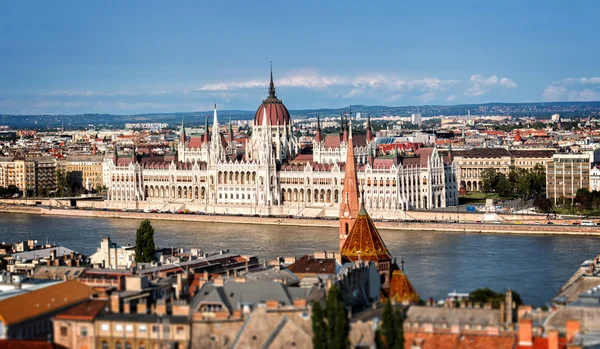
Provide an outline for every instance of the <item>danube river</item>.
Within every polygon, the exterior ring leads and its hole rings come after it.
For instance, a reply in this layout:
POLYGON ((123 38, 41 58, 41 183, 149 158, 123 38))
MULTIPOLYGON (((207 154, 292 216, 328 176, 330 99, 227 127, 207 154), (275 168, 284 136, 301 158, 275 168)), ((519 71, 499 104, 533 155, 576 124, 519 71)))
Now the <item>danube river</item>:
MULTIPOLYGON (((422 298, 443 298, 450 291, 468 292, 479 287, 489 287, 497 291, 502 291, 509 287, 519 292, 526 303, 541 306, 550 300, 584 260, 595 256, 600 246, 600 238, 571 236, 494 235, 432 232, 428 231, 385 231, 379 231, 393 256, 405 259, 405 271, 422 298)), ((315 251, 336 250, 338 246, 337 229, 313 227, 292 227, 261 225, 223 224, 165 221, 153 221, 156 245, 162 247, 202 248, 206 253, 228 248, 233 252, 256 255, 262 258, 272 258, 276 256, 299 256, 315 251)), ((43 242, 47 240, 90 255, 96 250, 103 236, 110 235, 112 240, 120 244, 135 244, 135 232, 140 221, 135 219, 78 218, 5 213, 0 213, 0 241, 13 242, 31 238, 43 242)))

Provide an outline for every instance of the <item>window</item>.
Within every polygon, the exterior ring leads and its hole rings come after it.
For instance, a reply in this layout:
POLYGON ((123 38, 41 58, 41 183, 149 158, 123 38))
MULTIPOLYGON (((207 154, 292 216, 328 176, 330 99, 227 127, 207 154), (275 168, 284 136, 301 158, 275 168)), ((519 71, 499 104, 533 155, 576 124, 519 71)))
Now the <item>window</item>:
POLYGON ((88 333, 87 327, 81 327, 80 332, 81 336, 83 337, 87 337, 88 333))
POLYGON ((158 333, 159 331, 159 326, 157 325, 153 325, 152 328, 152 333, 158 333))
POLYGON ((144 333, 148 330, 147 329, 146 325, 140 325, 138 329, 140 331, 138 332, 144 333))
POLYGON ((60 335, 63 336, 67 336, 68 334, 68 328, 65 326, 61 326, 60 329, 60 335))
POLYGON ((116 324, 115 326, 115 330, 118 331, 123 331, 123 325, 121 324, 116 324))
POLYGON ((163 328, 163 332, 166 334, 170 333, 170 327, 168 326, 164 326, 163 328))
POLYGON ((132 349, 132 344, 128 342, 128 343, 125 344, 125 349, 132 349))
POLYGON ((102 343, 102 349, 109 349, 109 347, 108 342, 104 341, 102 343))
POLYGON ((126 331, 129 332, 133 332, 133 326, 131 325, 126 325, 126 331))
POLYGON ((176 329, 176 333, 177 335, 181 335, 184 334, 184 327, 182 326, 177 326, 176 329))
POLYGON ((122 349, 122 346, 120 342, 117 342, 115 348, 118 349, 122 349))

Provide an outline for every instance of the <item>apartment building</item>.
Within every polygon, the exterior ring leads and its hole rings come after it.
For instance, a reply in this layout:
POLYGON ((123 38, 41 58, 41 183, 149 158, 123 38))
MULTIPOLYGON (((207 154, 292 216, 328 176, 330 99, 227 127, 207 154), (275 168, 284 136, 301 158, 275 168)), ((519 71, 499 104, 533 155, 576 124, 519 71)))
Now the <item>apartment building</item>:
POLYGON ((532 169, 539 164, 546 168, 546 164, 552 161, 552 157, 555 152, 555 149, 517 149, 495 148, 475 148, 465 151, 458 151, 453 153, 454 159, 454 165, 456 169, 457 182, 468 191, 478 191, 482 190, 483 182, 481 175, 486 169, 493 169, 506 175, 513 169, 532 169))
POLYGON ((552 159, 547 165, 546 170, 546 191, 547 197, 556 203, 561 199, 574 199, 576 194, 577 190, 583 188, 590 189, 590 174, 591 162, 593 162, 595 157, 591 151, 586 153, 575 153, 555 154, 552 159))

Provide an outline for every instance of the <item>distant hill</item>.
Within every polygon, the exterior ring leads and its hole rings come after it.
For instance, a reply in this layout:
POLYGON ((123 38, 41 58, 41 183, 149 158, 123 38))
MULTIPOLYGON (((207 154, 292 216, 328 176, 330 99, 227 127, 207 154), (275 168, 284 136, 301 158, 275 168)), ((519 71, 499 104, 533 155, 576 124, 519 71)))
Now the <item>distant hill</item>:
MULTIPOLYGON (((536 117, 547 117, 557 112, 564 117, 579 117, 600 116, 600 101, 594 102, 559 102, 537 103, 493 103, 479 104, 402 106, 398 107, 353 105, 344 108, 324 109, 290 110, 291 117, 298 119, 320 115, 324 117, 338 116, 346 111, 350 110, 354 113, 369 114, 375 117, 386 115, 409 115, 413 113, 420 113, 424 116, 453 115, 466 115, 470 111, 471 115, 511 115, 515 117, 531 116, 536 117)), ((174 126, 180 124, 183 117, 186 124, 191 126, 204 125, 206 116, 212 117, 212 111, 198 112, 154 113, 129 115, 95 114, 63 115, 0 115, 0 125, 6 125, 14 129, 23 128, 34 128, 38 129, 55 128, 63 126, 67 128, 82 128, 92 125, 98 127, 122 127, 125 123, 156 122, 167 123, 174 126)), ((230 118, 234 120, 250 120, 254 117, 255 111, 234 110, 219 110, 219 118, 224 122, 230 118)))

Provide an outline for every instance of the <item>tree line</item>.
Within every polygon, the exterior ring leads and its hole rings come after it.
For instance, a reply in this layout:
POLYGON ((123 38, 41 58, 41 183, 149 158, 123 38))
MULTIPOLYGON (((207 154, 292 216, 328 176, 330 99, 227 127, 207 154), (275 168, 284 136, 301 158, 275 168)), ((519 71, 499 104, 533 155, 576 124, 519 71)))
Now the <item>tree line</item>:
POLYGON ((518 197, 524 199, 534 199, 538 197, 545 197, 546 183, 546 172, 544 166, 537 164, 531 169, 511 169, 507 175, 492 168, 484 170, 481 175, 482 181, 482 190, 487 193, 496 192, 500 197, 507 198, 518 197))

